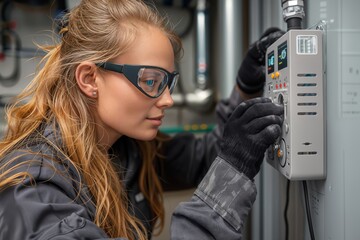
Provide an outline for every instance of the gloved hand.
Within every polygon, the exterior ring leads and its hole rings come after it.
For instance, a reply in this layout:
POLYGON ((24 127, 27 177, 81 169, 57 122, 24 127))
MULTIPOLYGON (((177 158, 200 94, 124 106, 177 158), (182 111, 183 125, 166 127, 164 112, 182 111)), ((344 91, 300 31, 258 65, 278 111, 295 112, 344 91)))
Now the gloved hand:
POLYGON ((249 179, 253 179, 260 169, 261 164, 263 160, 265 151, 281 134, 281 127, 283 120, 283 115, 284 111, 283 106, 272 103, 270 99, 266 98, 253 98, 240 104, 232 114, 225 125, 221 145, 219 156, 232 165, 241 172, 247 175, 249 179))
POLYGON ((264 86, 265 82, 265 56, 267 48, 285 33, 285 32, 277 28, 270 28, 264 32, 260 39, 251 45, 238 71, 236 82, 239 87, 243 92, 250 94, 258 92, 262 90, 264 86))

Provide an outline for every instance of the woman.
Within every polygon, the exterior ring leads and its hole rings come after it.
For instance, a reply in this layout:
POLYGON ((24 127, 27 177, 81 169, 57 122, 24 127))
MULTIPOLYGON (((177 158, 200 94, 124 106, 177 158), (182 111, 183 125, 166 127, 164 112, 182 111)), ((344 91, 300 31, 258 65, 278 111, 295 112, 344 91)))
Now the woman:
MULTIPOLYGON (((279 136, 282 109, 263 99, 255 99, 240 105, 231 116, 225 110, 220 127, 199 142, 191 136, 180 136, 170 140, 157 133, 166 109, 174 105, 170 95, 176 84, 178 74, 174 68, 174 62, 181 48, 180 41, 164 24, 162 19, 143 2, 124 0, 84 0, 68 14, 68 25, 60 31, 63 35, 60 43, 47 48, 48 53, 44 59, 42 68, 31 83, 8 109, 8 129, 0 147, 1 164, 0 169, 0 239, 104 239, 108 238, 135 239, 149 239, 155 223, 159 218, 161 227, 163 221, 162 188, 171 189, 193 186, 200 181, 220 150, 219 156, 197 190, 192 200, 179 206, 173 218, 172 237, 185 239, 222 236, 226 239, 238 239, 241 234, 241 227, 255 197, 255 187, 251 181, 267 146, 279 136), (223 138, 219 137, 224 121, 228 121, 223 138), (256 121, 260 127, 249 127, 249 123, 258 118, 264 121, 256 121), (249 136, 249 129, 256 129, 257 139, 249 136), (223 186, 228 186, 223 194, 216 194, 223 186), (218 207, 218 201, 223 202, 227 208, 218 207), (223 172, 232 173, 231 178, 223 176, 223 172), (266 129, 265 136, 261 135, 262 129, 266 129), (238 194, 229 201, 234 192, 238 194), (250 152, 246 146, 251 146, 250 152)), ((223 107, 233 111, 234 104, 229 107, 224 102, 223 107)))

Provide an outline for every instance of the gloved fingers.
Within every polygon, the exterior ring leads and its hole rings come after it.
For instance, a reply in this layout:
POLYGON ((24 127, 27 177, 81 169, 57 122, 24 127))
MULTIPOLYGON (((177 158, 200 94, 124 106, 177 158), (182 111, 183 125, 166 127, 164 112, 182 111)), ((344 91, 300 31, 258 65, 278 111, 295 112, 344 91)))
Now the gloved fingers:
POLYGON ((254 57, 245 57, 238 71, 237 79, 241 76, 242 80, 248 84, 250 82, 245 80, 250 79, 251 79, 250 83, 254 82, 255 85, 259 83, 265 82, 265 70, 264 72, 265 66, 260 64, 259 64, 258 60, 253 58, 254 57), (259 78, 264 78, 260 80, 259 79, 259 78))
POLYGON ((278 28, 268 28, 259 40, 250 45, 249 49, 246 54, 238 71, 237 79, 236 80, 239 87, 242 91, 249 94, 254 93, 260 92, 263 88, 265 81, 265 68, 264 70, 265 62, 265 55, 267 48, 281 36, 285 33, 278 28))
POLYGON ((278 138, 280 137, 281 133, 281 126, 278 124, 273 124, 268 126, 257 134, 256 135, 256 139, 258 139, 265 145, 264 152, 271 144, 275 143, 278 138))
POLYGON ((267 48, 284 34, 286 32, 276 28, 270 28, 263 34, 259 40, 252 44, 248 52, 250 56, 256 60, 259 65, 264 65, 265 63, 265 55, 267 48))
POLYGON ((249 93, 253 93, 258 92, 263 89, 263 88, 265 81, 265 67, 258 62, 258 59, 254 58, 248 54, 251 54, 248 52, 246 57, 244 59, 238 71, 237 78, 236 80, 239 87, 241 89, 245 92, 249 93))
POLYGON ((274 115, 268 115, 263 117, 255 119, 246 125, 247 132, 251 134, 257 134, 261 132, 269 126, 276 125, 277 125, 281 126, 283 122, 283 118, 282 116, 274 115))
POLYGON ((242 115, 241 118, 242 118, 242 122, 246 124, 256 119, 271 115, 275 115, 280 116, 284 114, 284 108, 282 105, 271 103, 273 102, 265 102, 263 103, 256 103, 252 105, 248 108, 246 110, 242 115))
POLYGON ((285 32, 280 30, 281 31, 274 32, 270 34, 266 37, 261 40, 259 44, 260 44, 260 48, 263 53, 265 54, 266 51, 269 46, 282 36, 285 32))
POLYGON ((238 105, 232 114, 229 119, 229 121, 238 118, 244 114, 250 108, 256 104, 261 103, 271 103, 271 101, 269 98, 259 97, 257 98, 253 98, 243 102, 238 105))

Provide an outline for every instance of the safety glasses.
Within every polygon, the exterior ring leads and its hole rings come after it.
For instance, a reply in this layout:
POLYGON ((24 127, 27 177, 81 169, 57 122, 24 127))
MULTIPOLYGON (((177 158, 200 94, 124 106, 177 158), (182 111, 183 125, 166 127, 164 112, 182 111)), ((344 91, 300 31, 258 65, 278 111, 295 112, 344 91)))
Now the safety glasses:
POLYGON ((116 64, 109 62, 104 62, 102 63, 97 63, 96 65, 106 70, 113 71, 118 73, 122 73, 131 83, 143 93, 147 96, 151 98, 156 98, 160 96, 168 85, 170 93, 172 93, 175 87, 179 77, 179 73, 175 71, 176 72, 171 73, 164 69, 159 67, 142 65, 124 65, 116 64))

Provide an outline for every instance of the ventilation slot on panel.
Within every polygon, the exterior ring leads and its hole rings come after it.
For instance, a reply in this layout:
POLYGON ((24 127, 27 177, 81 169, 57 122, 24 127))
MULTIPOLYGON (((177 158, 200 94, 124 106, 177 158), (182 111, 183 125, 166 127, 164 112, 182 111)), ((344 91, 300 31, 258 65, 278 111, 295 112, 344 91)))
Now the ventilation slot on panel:
POLYGON ((316 77, 316 74, 314 73, 303 73, 301 74, 297 74, 298 77, 316 77))
POLYGON ((305 102, 303 103, 299 103, 296 105, 301 106, 315 106, 318 104, 314 102, 305 102))
POLYGON ((314 83, 298 83, 297 86, 302 87, 314 87, 318 84, 314 83))
POLYGON ((298 93, 297 96, 303 97, 310 96, 317 96, 317 93, 298 93))
MULTIPOLYGON (((298 83, 297 86, 301 88, 316 87, 317 85, 317 83, 298 83)), ((315 106, 318 104, 314 102, 302 102, 297 104, 299 106, 315 106)), ((300 93, 297 95, 303 97, 310 96, 317 96, 317 94, 315 93, 300 93)), ((316 74, 298 74, 298 76, 316 76, 316 74)))
POLYGON ((317 112, 299 112, 296 114, 301 115, 317 115, 317 112))
POLYGON ((318 153, 315 151, 306 151, 302 152, 298 152, 298 155, 315 155, 318 153))

